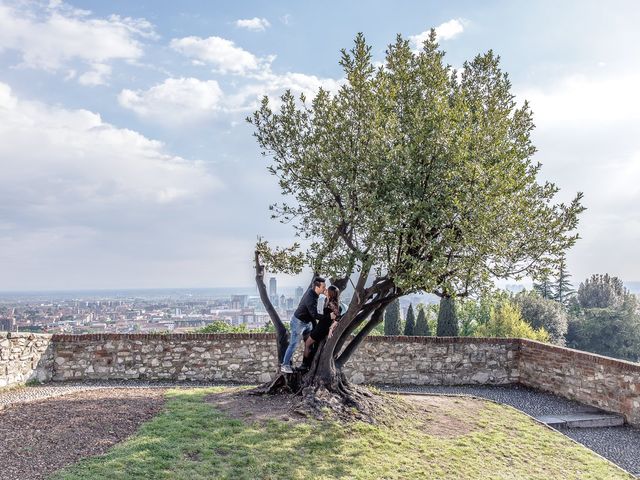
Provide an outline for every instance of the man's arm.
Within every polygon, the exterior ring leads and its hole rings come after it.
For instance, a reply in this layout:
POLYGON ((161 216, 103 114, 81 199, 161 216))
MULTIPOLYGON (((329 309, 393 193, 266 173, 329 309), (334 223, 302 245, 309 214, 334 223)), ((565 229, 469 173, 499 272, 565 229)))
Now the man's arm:
POLYGON ((305 303, 305 306, 311 318, 318 321, 323 318, 323 313, 318 312, 318 303, 317 298, 315 299, 312 297, 310 295, 305 303))

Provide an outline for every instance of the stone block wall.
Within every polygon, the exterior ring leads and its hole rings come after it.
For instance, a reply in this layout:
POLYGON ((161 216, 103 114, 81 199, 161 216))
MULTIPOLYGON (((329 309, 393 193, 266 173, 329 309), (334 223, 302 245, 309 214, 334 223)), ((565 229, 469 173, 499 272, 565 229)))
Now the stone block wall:
POLYGON ((51 335, 34 334, 28 333, 0 332, 0 387, 5 387, 23 383, 32 380, 47 381, 51 379, 53 356, 53 346, 51 342, 51 335))
POLYGON ((254 383, 268 381, 276 368, 276 351, 274 337, 268 334, 90 334, 86 335, 54 335, 55 355, 52 376, 53 381, 82 380, 128 379, 195 381, 205 380, 254 383))
POLYGON ((522 339, 520 343, 520 360, 519 365, 520 383, 535 388, 548 391, 563 397, 573 399, 609 411, 623 414, 628 423, 640 425, 640 364, 620 360, 580 351, 522 339))
MULTIPOLYGON (((95 334, 91 335, 54 335, 55 359, 52 375, 53 381, 114 379, 183 380, 210 380, 254 383, 268 381, 277 368, 275 336, 271 334, 144 334, 95 334)), ((517 360, 518 342, 512 339, 437 338, 428 337, 369 337, 349 363, 345 373, 355 382, 419 385, 503 384, 518 382, 517 360)), ((301 345, 297 352, 298 362, 302 349, 301 345)))
POLYGON ((345 367, 345 374, 354 382, 407 385, 454 385, 477 384, 506 384, 518 382, 518 341, 514 339, 455 337, 395 337, 373 336, 367 338, 345 367))

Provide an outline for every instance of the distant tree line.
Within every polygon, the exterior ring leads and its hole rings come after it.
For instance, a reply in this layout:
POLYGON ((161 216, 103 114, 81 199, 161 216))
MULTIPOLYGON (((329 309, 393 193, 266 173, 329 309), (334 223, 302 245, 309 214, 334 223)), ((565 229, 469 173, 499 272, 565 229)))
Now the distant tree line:
POLYGON ((636 296, 630 293, 619 278, 604 274, 593 275, 580 284, 576 291, 572 285, 565 265, 562 261, 557 277, 539 279, 532 290, 515 293, 499 290, 488 292, 476 298, 456 299, 450 298, 437 304, 409 306, 404 317, 397 299, 386 311, 384 322, 373 334, 386 335, 506 337, 527 338, 632 361, 640 361, 640 315, 636 296))

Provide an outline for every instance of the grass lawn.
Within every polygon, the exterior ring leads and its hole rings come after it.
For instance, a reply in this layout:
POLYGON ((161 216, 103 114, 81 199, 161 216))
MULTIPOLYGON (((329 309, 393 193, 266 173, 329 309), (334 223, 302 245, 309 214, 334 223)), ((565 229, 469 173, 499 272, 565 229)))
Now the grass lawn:
POLYGON ((512 408, 478 400, 449 397, 389 397, 389 405, 397 405, 405 414, 384 419, 377 426, 358 422, 346 425, 332 421, 296 421, 268 420, 252 421, 235 419, 205 400, 208 395, 223 391, 219 388, 186 390, 169 390, 164 412, 142 426, 134 436, 113 448, 105 455, 86 459, 53 475, 55 480, 90 479, 307 479, 424 479, 436 478, 459 479, 526 479, 530 478, 599 479, 634 478, 560 434, 542 426, 512 408))

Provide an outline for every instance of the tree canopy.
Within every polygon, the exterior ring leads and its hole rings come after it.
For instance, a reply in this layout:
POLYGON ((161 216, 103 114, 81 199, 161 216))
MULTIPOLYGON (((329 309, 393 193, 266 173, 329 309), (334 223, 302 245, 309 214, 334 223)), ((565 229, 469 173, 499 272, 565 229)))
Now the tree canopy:
POLYGON ((549 342, 549 335, 543 327, 535 329, 523 319, 517 305, 511 302, 506 302, 492 308, 488 323, 479 325, 474 335, 478 337, 505 337, 526 338, 545 342, 549 342))
POLYGON ((606 274, 595 274, 580 284, 577 295, 578 302, 582 308, 616 308, 623 305, 630 295, 620 278, 606 274))
POLYGON ((548 332, 551 342, 558 345, 564 346, 565 342, 565 337, 568 327, 568 316, 563 304, 558 301, 544 298, 534 291, 528 292, 524 291, 515 296, 515 302, 520 307, 522 318, 526 321, 534 328, 538 329, 542 327, 548 332))
POLYGON ((302 96, 297 99, 288 91, 282 96, 279 111, 274 111, 267 97, 250 119, 260 148, 270 159, 269 171, 278 178, 285 201, 271 206, 273 217, 292 224, 299 236, 310 243, 305 253, 291 251, 279 258, 263 242, 259 247, 270 269, 297 271, 305 264, 334 278, 345 278, 355 270, 373 271, 404 293, 423 291, 462 295, 490 284, 492 278, 533 274, 556 266, 565 250, 575 242, 581 193, 568 205, 552 202, 558 189, 553 183, 536 181, 540 166, 532 157, 536 150, 529 138, 534 125, 528 102, 518 107, 507 75, 499 68, 499 57, 490 51, 464 63, 460 73, 444 63, 444 52, 438 49, 434 31, 417 53, 401 35, 387 50, 384 66, 376 67, 362 33, 357 35, 353 49, 342 51, 341 63, 346 81, 335 95, 321 88, 311 101, 302 96))

